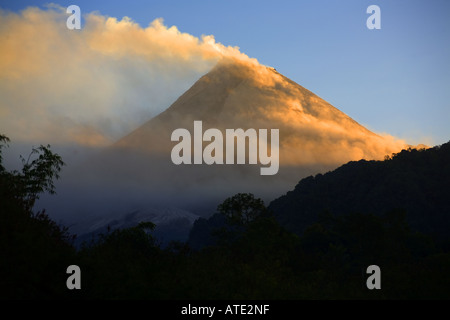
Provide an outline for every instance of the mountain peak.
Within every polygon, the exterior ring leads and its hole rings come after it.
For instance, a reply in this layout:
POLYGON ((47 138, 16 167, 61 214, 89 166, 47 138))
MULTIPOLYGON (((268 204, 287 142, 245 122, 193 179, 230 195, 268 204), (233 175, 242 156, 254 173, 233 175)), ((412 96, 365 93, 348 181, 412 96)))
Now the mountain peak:
POLYGON ((380 159, 405 147, 405 143, 390 137, 382 137, 368 130, 321 98, 298 84, 277 72, 274 68, 263 66, 252 60, 223 59, 212 70, 202 77, 187 91, 182 95, 166 110, 118 142, 115 146, 130 147, 135 149, 168 152, 172 146, 170 136, 176 128, 192 128, 193 121, 198 120, 202 121, 205 128, 225 129, 229 128, 280 129, 280 148, 282 165, 341 164, 351 160, 368 159, 380 159), (160 140, 165 136, 165 141, 160 140))
MULTIPOLYGON (((364 159, 370 160, 381 159, 405 147, 405 143, 388 136, 381 136, 371 132, 318 96, 269 67, 263 66, 252 60, 222 60, 209 72, 203 76, 167 109, 115 143, 108 151, 90 164, 99 176, 106 175, 110 185, 117 186, 119 195, 131 193, 136 200, 154 201, 159 205, 175 205, 179 207, 197 210, 199 203, 210 213, 220 200, 238 192, 250 192, 267 200, 294 187, 300 178, 331 170, 349 161, 364 159), (202 121, 201 132, 196 139, 200 138, 203 150, 213 142, 203 141, 203 133, 212 127, 224 134, 227 129, 253 129, 257 132, 277 132, 279 144, 276 173, 270 176, 261 175, 261 144, 258 138, 256 166, 249 163, 250 139, 246 139, 244 164, 222 165, 216 162, 210 165, 181 163, 177 165, 173 162, 172 151, 181 141, 172 141, 172 133, 178 129, 186 129, 192 137, 185 143, 190 144, 192 153, 195 121, 202 121), (145 193, 138 196, 135 190, 145 193)), ((272 139, 261 139, 265 150, 271 150, 272 139)), ((218 152, 220 157, 220 146, 214 152, 218 152)))

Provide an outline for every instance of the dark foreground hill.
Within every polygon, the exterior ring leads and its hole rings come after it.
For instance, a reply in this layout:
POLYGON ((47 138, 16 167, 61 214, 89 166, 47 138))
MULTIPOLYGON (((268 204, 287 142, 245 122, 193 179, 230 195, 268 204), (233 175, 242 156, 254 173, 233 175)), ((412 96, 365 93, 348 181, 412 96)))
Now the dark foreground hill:
MULTIPOLYGON (((383 161, 353 161, 325 174, 319 174, 302 179, 292 191, 271 202, 268 208, 273 212, 278 223, 289 231, 301 235, 309 227, 322 220, 326 216, 342 217, 351 214, 370 214, 376 216, 382 216, 393 211, 400 212, 406 216, 406 222, 412 231, 417 231, 432 237, 439 241, 450 240, 450 142, 442 145, 427 149, 407 149, 388 157, 383 161)), ((217 214, 210 218, 198 220, 191 231, 189 242, 192 247, 199 248, 215 243, 210 233, 224 224, 224 219, 217 214)))
POLYGON ((334 215, 341 215, 349 213, 369 213, 380 215, 394 209, 400 209, 406 212, 407 221, 411 228, 429 235, 448 238, 450 229, 450 142, 442 145, 427 149, 412 149, 404 150, 382 161, 367 161, 363 160, 350 162, 333 171, 302 179, 293 190, 272 202, 269 207, 274 213, 280 223, 289 230, 299 234, 304 231, 306 227, 317 221, 320 214, 327 213, 334 215))

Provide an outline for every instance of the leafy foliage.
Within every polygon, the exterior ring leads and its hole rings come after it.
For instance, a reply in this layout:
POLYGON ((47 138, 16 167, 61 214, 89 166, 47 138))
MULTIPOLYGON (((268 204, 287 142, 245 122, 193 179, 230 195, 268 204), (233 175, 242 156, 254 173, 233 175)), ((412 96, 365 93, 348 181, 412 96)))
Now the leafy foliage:
MULTIPOLYGON (((63 163, 59 156, 51 152, 50 146, 34 149, 31 155, 38 157, 25 163, 22 172, 7 172, 0 161, 0 261, 1 287, 0 297, 27 298, 49 298, 65 295, 65 268, 69 265, 69 261, 75 252, 71 244, 73 237, 67 232, 67 228, 59 226, 46 215, 45 211, 34 213, 31 209, 40 192, 47 191, 54 193, 53 179, 58 177, 58 173, 63 163)), ((10 141, 6 136, 0 134, 0 160, 2 148, 10 141)))
POLYGON ((253 194, 247 193, 239 193, 227 199, 222 203, 218 207, 218 212, 224 215, 228 220, 231 224, 242 225, 246 225, 258 218, 262 216, 267 215, 267 210, 262 200, 255 198, 253 194))
POLYGON ((2 150, 5 146, 8 146, 8 142, 10 142, 10 139, 6 136, 2 134, 0 134, 0 173, 4 173, 5 169, 2 164, 3 163, 2 150))
POLYGON ((50 149, 50 145, 45 146, 41 145, 37 148, 33 148, 27 159, 21 157, 21 159, 23 164, 22 173, 14 172, 19 181, 19 186, 23 188, 23 197, 28 209, 31 209, 41 193, 46 192, 50 194, 55 194, 54 180, 59 178, 59 173, 64 163, 59 155, 54 153, 50 149))

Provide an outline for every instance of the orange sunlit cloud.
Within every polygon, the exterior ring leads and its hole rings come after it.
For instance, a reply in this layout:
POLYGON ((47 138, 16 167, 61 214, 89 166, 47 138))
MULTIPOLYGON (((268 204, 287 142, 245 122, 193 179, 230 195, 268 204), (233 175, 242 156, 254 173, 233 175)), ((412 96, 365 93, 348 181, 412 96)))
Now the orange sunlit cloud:
POLYGON ((76 142, 103 145, 128 133, 144 121, 159 113, 184 91, 200 76, 208 71, 223 56, 233 56, 248 59, 235 47, 226 47, 215 41, 213 36, 205 36, 200 39, 178 30, 175 26, 169 27, 164 25, 162 19, 157 19, 144 29, 127 17, 121 20, 92 13, 85 15, 85 24, 81 30, 68 30, 66 26, 67 15, 64 8, 53 5, 46 10, 30 7, 17 14, 0 10, 0 94, 3 98, 0 102, 0 125, 3 131, 15 140, 37 142, 47 141, 54 143, 76 142), (86 140, 85 127, 95 128, 95 138, 86 140), (84 132, 78 138, 76 132, 84 132))

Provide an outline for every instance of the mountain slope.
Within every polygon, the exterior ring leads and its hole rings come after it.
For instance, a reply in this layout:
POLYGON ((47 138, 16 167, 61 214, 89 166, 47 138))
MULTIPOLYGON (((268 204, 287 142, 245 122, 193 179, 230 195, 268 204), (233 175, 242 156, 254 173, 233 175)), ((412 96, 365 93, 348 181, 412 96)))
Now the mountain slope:
POLYGON ((401 209, 406 212, 408 222, 413 229, 440 237, 449 237, 450 225, 450 157, 450 142, 430 149, 417 150, 413 149, 405 150, 384 161, 366 161, 350 162, 331 172, 302 179, 292 191, 270 203, 269 207, 275 214, 280 223, 288 229, 300 234, 306 227, 317 221, 320 214, 326 212, 336 215, 340 215, 355 212, 364 213, 383 214, 393 209, 401 209))
MULTIPOLYGON (((224 60, 198 81, 166 110, 114 144, 105 156, 93 164, 96 175, 108 175, 109 185, 119 185, 124 189, 137 189, 144 184, 147 200, 171 203, 175 202, 177 206, 198 212, 207 212, 216 206, 219 201, 238 192, 251 192, 267 201, 293 187, 299 178, 333 169, 349 160, 370 159, 382 159, 386 155, 400 150, 406 144, 391 137, 383 137, 373 133, 316 95, 278 73, 273 69, 252 62, 224 60), (260 176, 261 163, 250 165, 246 153, 246 164, 232 165, 200 165, 172 164, 171 150, 178 142, 171 141, 171 133, 178 128, 185 128, 193 135, 193 125, 196 120, 202 121, 203 132, 210 128, 217 128, 224 134, 227 129, 279 129, 279 170, 274 176, 260 176)), ((268 137, 266 146, 272 146, 268 137)), ((209 144, 203 141, 203 148, 209 144)))
POLYGON ((364 158, 379 159, 395 151, 399 151, 404 144, 391 138, 381 137, 371 132, 343 113, 316 95, 280 74, 272 68, 241 61, 229 60, 221 62, 211 71, 200 79, 164 112, 144 124, 133 132, 118 141, 114 146, 134 149, 142 151, 167 153, 174 145, 170 139, 171 132, 178 128, 186 128, 192 132, 193 120, 202 120, 204 128, 218 128, 222 130, 229 128, 272 128, 280 130, 280 162, 281 166, 325 164, 340 164, 350 160, 364 158))
POLYGON ((85 233, 78 235, 75 244, 79 247, 85 240, 89 243, 92 239, 96 239, 100 234, 107 234, 113 230, 129 228, 137 226, 141 222, 153 222, 156 226, 153 235, 158 242, 163 246, 174 240, 179 241, 185 241, 193 224, 199 217, 187 211, 174 208, 148 208, 144 210, 138 210, 122 215, 117 216, 115 219, 109 216, 100 219, 96 219, 85 226, 85 233))

